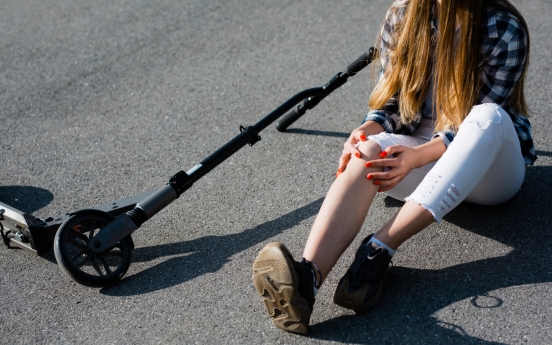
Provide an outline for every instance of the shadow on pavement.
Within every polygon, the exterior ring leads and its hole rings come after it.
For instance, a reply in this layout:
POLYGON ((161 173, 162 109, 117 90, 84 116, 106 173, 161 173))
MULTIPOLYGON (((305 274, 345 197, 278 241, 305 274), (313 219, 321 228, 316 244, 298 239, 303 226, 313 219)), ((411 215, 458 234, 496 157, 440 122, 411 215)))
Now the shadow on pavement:
POLYGON ((552 152, 536 150, 536 153, 537 157, 541 156, 545 156, 552 157, 552 152))
MULTIPOLYGON (((389 283, 379 306, 369 313, 338 317, 312 326, 310 334, 315 338, 339 342, 361 344, 373 343, 376 337, 377 343, 402 344, 412 343, 427 344, 453 343, 458 344, 497 344, 469 336, 463 329, 455 325, 441 322, 432 316, 438 311, 456 302, 469 299, 474 306, 482 308, 499 308, 504 301, 489 294, 498 289, 528 284, 552 282, 550 271, 549 250, 552 238, 552 167, 529 167, 524 185, 521 190, 513 199, 502 205, 487 207, 464 203, 445 217, 446 221, 479 235, 495 240, 513 248, 507 255, 476 261, 436 270, 415 269, 395 266, 391 270, 389 283)), ((401 206, 400 202, 386 197, 386 203, 390 206, 401 206)), ((465 255, 469 255, 469 248, 465 255)))
POLYGON ((49 191, 42 188, 30 186, 0 186, 0 202, 4 203, 25 213, 30 214, 48 205, 54 198, 53 194, 49 191))
POLYGON ((310 130, 291 128, 293 129, 288 129, 284 132, 289 133, 304 134, 308 135, 325 136, 329 137, 348 138, 350 135, 350 133, 346 133, 338 132, 326 131, 310 130))
POLYGON ((133 252, 133 262, 149 261, 164 256, 183 255, 168 260, 134 275, 125 278, 115 286, 101 289, 101 294, 116 296, 126 296, 143 294, 183 283, 209 272, 215 272, 228 262, 230 257, 289 229, 295 226, 303 220, 317 214, 323 200, 323 197, 276 219, 247 230, 241 233, 223 236, 207 236, 193 240, 142 248, 136 248, 133 252))
MULTIPOLYGON (((498 344, 470 336, 459 326, 437 320, 433 315, 438 311, 456 302, 469 299, 474 306, 482 308, 496 308, 502 306, 503 301, 489 294, 494 290, 513 286, 551 282, 547 244, 552 243, 552 232, 548 231, 552 225, 552 167, 530 167, 527 171, 526 181, 521 190, 513 199, 499 206, 485 207, 464 203, 445 217, 446 221, 479 235, 493 239, 513 248, 507 255, 480 260, 436 270, 392 267, 389 283, 379 306, 369 313, 337 317, 311 326, 309 337, 338 342, 360 344, 373 343, 376 335, 377 343, 402 344, 412 343, 437 344, 448 342, 456 344, 498 344)), ((238 234, 223 236, 208 236, 191 241, 135 249, 134 254, 135 261, 148 261, 163 256, 189 254, 170 259, 135 275, 125 278, 116 286, 102 289, 100 293, 113 296, 138 295, 180 284, 209 272, 215 272, 228 262, 231 256, 280 233, 317 213, 324 199, 320 199, 281 217, 238 234)), ((386 206, 397 207, 402 203, 386 197, 386 206)))

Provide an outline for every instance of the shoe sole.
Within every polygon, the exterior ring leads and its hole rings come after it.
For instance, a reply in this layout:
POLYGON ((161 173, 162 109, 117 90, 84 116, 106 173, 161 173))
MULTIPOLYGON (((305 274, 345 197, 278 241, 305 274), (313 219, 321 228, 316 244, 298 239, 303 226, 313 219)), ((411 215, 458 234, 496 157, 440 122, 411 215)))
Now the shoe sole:
MULTIPOLYGON (((339 289, 338 285, 338 289, 334 295, 333 300, 334 304, 338 305, 345 308, 351 309, 358 313, 365 313, 371 310, 376 307, 380 300, 385 283, 386 283, 389 271, 389 266, 385 272, 382 282, 379 287, 375 295, 371 299, 360 304, 355 301, 351 301, 350 299, 355 299, 354 297, 352 298, 351 294, 342 294, 338 293, 339 289)), ((360 295, 355 297, 361 297, 360 295)))
POLYGON ((295 271, 295 263, 291 254, 283 244, 273 242, 264 247, 254 261, 252 278, 254 286, 259 294, 263 299, 267 312, 275 326, 286 331, 301 334, 306 334, 308 329, 308 320, 306 323, 300 321, 311 318, 307 302, 298 292, 298 277, 295 271))

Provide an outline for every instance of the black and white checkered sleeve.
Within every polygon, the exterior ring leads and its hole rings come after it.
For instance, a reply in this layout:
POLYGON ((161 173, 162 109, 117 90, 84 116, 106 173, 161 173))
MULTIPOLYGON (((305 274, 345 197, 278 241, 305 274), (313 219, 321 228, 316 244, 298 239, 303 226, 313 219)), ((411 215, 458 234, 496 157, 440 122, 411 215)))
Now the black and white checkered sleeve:
POLYGON ((498 37, 493 40, 492 44, 482 47, 486 52, 487 57, 484 63, 481 78, 481 87, 478 99, 479 103, 495 103, 505 108, 509 107, 507 103, 516 86, 525 65, 527 57, 527 34, 524 28, 516 18, 511 15, 505 14, 497 18, 496 24, 498 37))

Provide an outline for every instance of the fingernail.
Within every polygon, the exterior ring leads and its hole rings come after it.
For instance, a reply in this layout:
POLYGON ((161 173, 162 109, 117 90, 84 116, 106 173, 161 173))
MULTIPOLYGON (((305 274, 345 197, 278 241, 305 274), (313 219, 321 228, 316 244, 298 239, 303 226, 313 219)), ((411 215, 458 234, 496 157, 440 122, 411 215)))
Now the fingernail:
POLYGON ((369 174, 368 176, 367 174, 367 179, 371 180, 372 178, 373 180, 373 175, 369 174))
POLYGON ((360 138, 362 141, 366 141, 366 137, 363 133, 360 137, 360 138))
POLYGON ((358 159, 359 158, 361 157, 360 153, 356 152, 358 153, 355 153, 355 155, 358 159))
POLYGON ((342 168, 338 168, 337 171, 339 173, 343 172, 342 171, 342 168))
POLYGON ((380 185, 380 181, 374 181, 375 186, 376 185, 380 185))
POLYGON ((340 174, 340 172, 338 172, 335 174, 335 178, 337 178, 340 174))
POLYGON ((387 156, 387 152, 385 151, 383 151, 380 155, 381 158, 385 158, 387 156))
POLYGON ((371 167, 371 163, 369 162, 368 162, 364 165, 368 168, 371 167))
POLYGON ((378 189, 378 192, 382 192, 382 189, 378 189))

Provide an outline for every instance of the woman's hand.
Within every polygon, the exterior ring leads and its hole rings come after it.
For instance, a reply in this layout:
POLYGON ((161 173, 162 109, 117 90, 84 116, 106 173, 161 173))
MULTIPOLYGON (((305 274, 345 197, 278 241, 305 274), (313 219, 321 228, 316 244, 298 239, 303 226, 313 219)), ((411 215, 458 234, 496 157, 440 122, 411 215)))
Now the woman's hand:
POLYGON ((416 148, 411 148, 399 145, 395 145, 387 148, 380 155, 383 159, 369 161, 366 163, 366 167, 386 167, 391 168, 387 171, 381 172, 373 172, 368 174, 367 178, 373 181, 374 184, 380 186, 378 191, 383 192, 391 189, 404 179, 404 177, 414 169, 418 167, 419 157, 419 150, 416 148))
POLYGON ((384 159, 369 161, 365 164, 368 168, 373 167, 389 167, 390 171, 380 172, 375 172, 367 174, 367 178, 374 181, 373 183, 380 186, 379 191, 386 191, 391 189, 404 179, 404 177, 414 169, 420 167, 437 160, 443 155, 446 150, 446 146, 441 138, 437 136, 427 143, 411 148, 399 145, 390 146, 383 151, 380 156, 384 159))
POLYGON ((367 139, 366 135, 363 129, 359 128, 353 131, 347 140, 344 144, 343 152, 340 158, 337 172, 336 177, 344 171, 353 154, 358 158, 362 157, 361 156, 361 152, 357 149, 357 144, 360 142, 366 141, 367 139))
POLYGON ((336 176, 336 177, 344 171, 345 171, 347 165, 353 155, 361 159, 362 154, 357 148, 359 143, 367 140, 368 136, 384 132, 383 126, 377 122, 373 121, 367 121, 353 131, 347 140, 344 144, 344 148, 341 156, 339 162, 338 170, 336 176))

